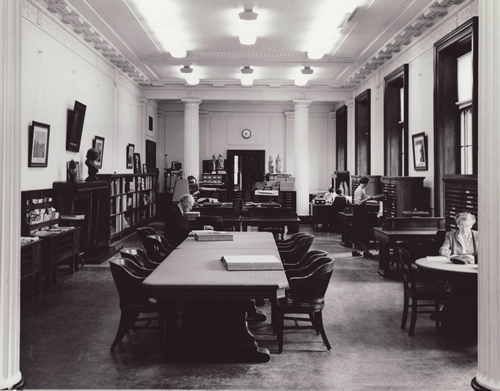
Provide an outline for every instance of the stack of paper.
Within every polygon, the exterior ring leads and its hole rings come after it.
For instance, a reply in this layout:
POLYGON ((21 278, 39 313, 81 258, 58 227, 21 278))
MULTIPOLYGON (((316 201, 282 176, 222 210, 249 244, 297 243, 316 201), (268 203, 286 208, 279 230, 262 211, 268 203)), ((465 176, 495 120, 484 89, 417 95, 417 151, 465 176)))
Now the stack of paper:
POLYGON ((229 255, 225 256, 221 256, 221 260, 227 271, 246 270, 283 270, 283 266, 281 261, 272 255, 229 255))

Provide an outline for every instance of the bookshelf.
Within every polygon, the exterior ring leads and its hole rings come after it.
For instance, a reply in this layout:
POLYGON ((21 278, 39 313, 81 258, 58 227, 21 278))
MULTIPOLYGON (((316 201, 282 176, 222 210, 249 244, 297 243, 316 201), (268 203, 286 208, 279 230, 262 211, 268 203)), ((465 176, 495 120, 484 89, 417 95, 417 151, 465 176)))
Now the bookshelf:
POLYGON ((98 236, 99 240, 110 241, 121 236, 137 226, 147 224, 156 216, 157 210, 158 173, 146 173, 142 174, 104 174, 98 175, 99 180, 105 181, 109 184, 107 190, 102 192, 102 198, 100 216, 100 221, 109 221, 109 224, 103 224, 99 227, 98 236))
POLYGON ((382 190, 384 195, 383 206, 383 213, 385 217, 402 217, 404 211, 411 211, 415 209, 422 210, 424 193, 423 183, 424 177, 381 176, 382 190))

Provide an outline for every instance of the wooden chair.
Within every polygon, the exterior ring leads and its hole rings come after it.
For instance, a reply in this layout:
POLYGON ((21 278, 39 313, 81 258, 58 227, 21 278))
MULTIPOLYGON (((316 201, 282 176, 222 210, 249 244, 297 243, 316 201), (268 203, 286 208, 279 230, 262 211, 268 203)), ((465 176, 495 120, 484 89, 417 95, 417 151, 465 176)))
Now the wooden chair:
POLYGON ((144 227, 140 227, 136 229, 137 234, 142 244, 144 245, 144 240, 147 236, 152 235, 156 235, 157 233, 153 228, 146 226, 144 227))
POLYGON ((146 277, 138 273, 131 260, 120 258, 110 260, 110 268, 119 295, 121 314, 118 330, 110 349, 112 352, 130 329, 152 329, 159 330, 159 338, 160 350, 162 350, 164 337, 163 333, 164 327, 164 318, 160 316, 158 307, 155 301, 149 298, 142 288, 142 283, 146 277), (155 312, 159 316, 152 316, 140 317, 141 314, 154 314, 155 312), (158 326, 151 326, 152 321, 158 321, 158 326), (142 325, 137 323, 143 323, 142 325))
POLYGON ((299 276, 305 274, 304 270, 308 268, 317 258, 323 257, 327 257, 328 254, 327 251, 321 250, 312 250, 308 252, 298 264, 283 264, 287 278, 299 276))
POLYGON ((147 255, 146 251, 140 248, 125 248, 120 251, 121 257, 132 260, 138 265, 144 269, 152 271, 159 265, 159 263, 151 261, 147 255))
POLYGON ((440 298, 440 288, 436 282, 425 280, 419 280, 412 264, 410 253, 406 249, 398 248, 400 264, 403 273, 404 305, 401 325, 401 329, 406 328, 407 319, 411 301, 411 317, 408 335, 413 337, 417 317, 417 313, 428 314, 434 314, 436 322, 436 327, 439 328, 440 322, 439 316, 440 298), (433 307, 433 310, 419 310, 426 307, 433 307))
POLYGON ((278 346, 278 353, 281 353, 283 349, 283 333, 285 329, 312 329, 321 334, 324 343, 328 351, 332 350, 324 329, 322 315, 322 310, 324 307, 324 299, 334 267, 334 259, 326 257, 322 257, 315 260, 313 264, 315 266, 313 271, 307 275, 290 278, 289 282, 290 288, 290 295, 278 301, 273 302, 273 319, 276 323, 278 346), (284 319, 291 319, 296 322, 303 321, 310 322, 312 326, 284 326, 284 319), (285 314, 308 314, 310 318, 298 317, 286 317, 285 314))
POLYGON ((295 265, 299 263, 308 251, 312 244, 315 236, 309 234, 305 234, 298 238, 296 242, 292 247, 285 250, 281 249, 278 246, 278 251, 280 255, 281 259, 284 264, 288 264, 295 265))
POLYGON ((161 263, 176 247, 171 246, 163 235, 148 235, 144 240, 144 246, 148 256, 150 260, 157 263, 161 263))
POLYGON ((300 237, 307 235, 306 233, 302 232, 297 232, 292 235, 287 239, 281 240, 277 240, 276 243, 278 250, 286 250, 294 246, 300 237))

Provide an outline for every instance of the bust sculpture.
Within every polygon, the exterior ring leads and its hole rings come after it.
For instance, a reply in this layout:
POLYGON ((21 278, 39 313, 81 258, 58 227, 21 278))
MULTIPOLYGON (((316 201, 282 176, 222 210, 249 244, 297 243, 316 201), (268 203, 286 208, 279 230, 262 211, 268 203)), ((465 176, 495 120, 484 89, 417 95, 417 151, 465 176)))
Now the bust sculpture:
POLYGON ((268 166, 269 172, 270 174, 274 173, 274 162, 271 155, 270 157, 269 155, 268 166))
POLYGON ((89 182, 98 181, 97 175, 98 171, 98 169, 95 164, 95 161, 98 157, 98 153, 96 149, 92 148, 87 151, 87 152, 85 164, 87 165, 88 169, 88 177, 86 178, 86 182, 89 182))

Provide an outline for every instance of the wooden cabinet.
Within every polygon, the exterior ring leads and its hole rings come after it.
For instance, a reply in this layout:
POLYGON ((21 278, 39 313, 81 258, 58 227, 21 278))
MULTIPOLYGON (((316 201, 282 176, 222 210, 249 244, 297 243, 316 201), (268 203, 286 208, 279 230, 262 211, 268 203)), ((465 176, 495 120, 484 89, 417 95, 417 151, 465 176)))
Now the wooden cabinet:
POLYGON ((37 240, 21 245, 21 280, 26 281, 26 288, 25 290, 28 295, 37 294, 40 290, 41 261, 42 240, 37 240))
MULTIPOLYGON (((460 212, 467 211, 473 214, 477 220, 478 214, 478 190, 477 177, 470 175, 445 175, 443 179, 444 186, 445 218, 445 229, 448 230, 457 229, 455 218, 456 214, 460 212)), ((477 221, 473 228, 475 231, 477 228, 477 221)))
POLYGON ((80 243, 80 236, 81 228, 77 227, 52 235, 43 237, 42 246, 41 268, 44 279, 44 285, 48 286, 57 284, 57 268, 67 262, 69 272, 71 275, 74 271, 78 271, 79 260, 81 248, 80 243))
POLYGON ((157 206, 158 178, 158 173, 147 173, 143 174, 104 174, 98 175, 99 180, 106 181, 108 184, 107 190, 101 191, 101 203, 100 219, 101 223, 97 233, 99 240, 103 240, 109 242, 125 233, 130 232, 131 229, 139 225, 148 224, 156 215, 157 206))
POLYGON ((424 177, 393 177, 381 176, 382 191, 384 195, 383 206, 383 213, 385 217, 402 217, 404 211, 410 211, 414 209, 421 210, 423 206, 423 196, 424 198, 423 183, 424 177))

